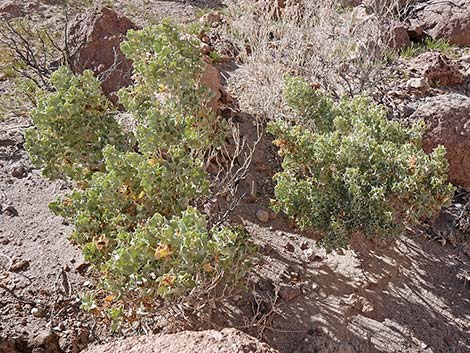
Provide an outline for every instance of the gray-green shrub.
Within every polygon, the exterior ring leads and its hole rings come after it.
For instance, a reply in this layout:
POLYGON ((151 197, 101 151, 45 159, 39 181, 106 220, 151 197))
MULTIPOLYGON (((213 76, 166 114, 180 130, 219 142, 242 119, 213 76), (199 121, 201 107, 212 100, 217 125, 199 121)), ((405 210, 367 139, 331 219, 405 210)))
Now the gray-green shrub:
POLYGON ((295 218, 301 229, 317 229, 321 234, 321 244, 328 248, 345 247, 353 233, 361 233, 370 238, 387 238, 399 235, 406 225, 414 224, 426 216, 430 216, 451 198, 454 188, 446 182, 448 165, 444 147, 439 146, 428 156, 421 147, 421 137, 425 128, 422 122, 408 128, 395 121, 387 121, 385 110, 365 97, 344 99, 337 103, 302 80, 295 78, 287 78, 284 94, 288 102, 299 114, 296 119, 272 121, 269 125, 269 131, 276 137, 274 142, 279 148, 279 153, 283 158, 283 171, 275 176, 276 183, 274 208, 295 218))

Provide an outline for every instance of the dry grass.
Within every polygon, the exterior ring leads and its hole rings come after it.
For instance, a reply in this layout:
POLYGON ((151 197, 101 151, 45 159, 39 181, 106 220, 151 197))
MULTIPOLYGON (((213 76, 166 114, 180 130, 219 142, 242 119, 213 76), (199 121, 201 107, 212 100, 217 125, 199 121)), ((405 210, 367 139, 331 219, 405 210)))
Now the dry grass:
POLYGON ((240 67, 229 81, 230 90, 239 100, 242 109, 259 116, 270 117, 287 114, 288 110, 284 105, 282 97, 283 76, 287 74, 300 75, 313 84, 321 87, 337 98, 344 95, 371 94, 376 93, 387 81, 391 71, 387 69, 394 54, 390 48, 392 29, 396 22, 393 18, 403 17, 406 10, 397 6, 397 0, 393 0, 385 5, 376 5, 367 9, 346 7, 336 0, 284 0, 235 0, 228 3, 226 34, 239 50, 240 67))

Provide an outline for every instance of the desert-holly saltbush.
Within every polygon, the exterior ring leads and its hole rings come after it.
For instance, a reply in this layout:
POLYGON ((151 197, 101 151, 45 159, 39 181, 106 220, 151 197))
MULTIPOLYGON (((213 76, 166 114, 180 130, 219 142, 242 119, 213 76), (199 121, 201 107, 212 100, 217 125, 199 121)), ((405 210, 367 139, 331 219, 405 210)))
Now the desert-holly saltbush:
POLYGON ((244 266, 245 258, 243 253, 238 249, 245 246, 244 239, 237 230, 226 227, 208 230, 207 222, 204 216, 195 209, 190 207, 179 215, 168 219, 157 213, 143 225, 136 228, 134 232, 124 232, 116 239, 117 244, 113 256, 103 265, 106 270, 117 275, 106 278, 106 286, 114 291, 116 288, 123 289, 134 296, 138 294, 139 300, 155 300, 160 297, 177 297, 188 293, 188 288, 195 288, 204 283, 209 283, 222 273, 229 273, 235 268, 235 276, 240 275, 239 268, 244 266))
POLYGON ((336 103, 301 79, 287 78, 284 92, 287 102, 298 113, 297 117, 289 121, 283 120, 271 122, 268 129, 275 137, 275 142, 283 159, 283 171, 275 176, 276 183, 274 208, 296 218, 299 228, 319 230, 322 236, 320 243, 327 248, 345 247, 353 234, 361 233, 370 238, 387 238, 399 235, 405 225, 414 224, 426 216, 430 216, 452 197, 453 187, 446 182, 448 165, 445 155, 445 149, 441 145, 428 155, 422 150, 421 140, 425 125, 421 122, 408 129, 395 121, 388 121, 384 109, 364 97, 342 100, 336 103))
POLYGON ((160 25, 138 31, 130 30, 121 47, 126 56, 133 61, 135 84, 119 92, 120 103, 137 123, 127 139, 128 145, 123 148, 113 140, 125 135, 112 116, 108 115, 108 103, 100 92, 99 82, 88 72, 76 77, 62 67, 52 78, 57 92, 45 93, 35 113, 35 127, 27 136, 30 155, 39 166, 52 167, 80 183, 86 174, 86 183, 50 205, 53 211, 75 225, 75 231, 71 238, 82 247, 85 257, 102 275, 103 288, 110 293, 106 304, 110 318, 115 319, 124 314, 129 318, 155 310, 163 301, 183 298, 189 293, 218 285, 224 288, 238 284, 247 269, 248 257, 251 251, 244 231, 237 227, 209 225, 204 215, 194 207, 197 200, 210 194, 209 179, 204 169, 206 152, 223 143, 225 131, 223 125, 207 104, 212 95, 200 81, 205 66, 197 45, 190 37, 186 37, 172 23, 164 21, 160 25), (37 136, 46 136, 48 144, 54 145, 54 152, 45 153, 39 148, 37 136), (57 156, 67 155, 74 168, 74 173, 68 172, 62 164, 57 167, 57 156), (94 132, 81 143, 82 125, 94 132), (74 124, 76 135, 72 134, 69 124, 74 124))
POLYGON ((51 77, 50 82, 55 91, 51 92, 38 90, 37 103, 30 116, 35 127, 28 129, 25 133, 25 147, 33 163, 38 167, 42 167, 44 176, 54 179, 61 177, 66 177, 79 181, 87 180, 94 172, 104 170, 102 150, 105 145, 112 145, 125 150, 125 136, 113 116, 113 110, 109 102, 100 90, 100 81, 94 77, 92 72, 87 70, 80 76, 75 76, 67 67, 60 67, 51 77))

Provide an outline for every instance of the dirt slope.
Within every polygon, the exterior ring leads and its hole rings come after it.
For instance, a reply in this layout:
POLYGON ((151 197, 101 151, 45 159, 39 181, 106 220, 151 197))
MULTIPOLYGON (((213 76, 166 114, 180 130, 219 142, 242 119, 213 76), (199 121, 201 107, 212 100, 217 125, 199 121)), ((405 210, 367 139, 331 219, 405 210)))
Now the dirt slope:
MULTIPOLYGON (((207 322, 194 329, 236 327, 266 342, 283 353, 331 353, 335 352, 350 353, 470 353, 470 259, 448 244, 444 246, 420 234, 407 234, 391 247, 379 247, 359 240, 350 251, 328 254, 316 248, 312 238, 294 231, 287 220, 277 217, 261 223, 255 215, 260 209, 268 210, 273 186, 270 178, 278 167, 275 152, 268 138, 264 138, 256 153, 255 160, 249 177, 256 190, 254 197, 240 206, 233 218, 245 225, 260 249, 248 293, 222 311, 213 322, 207 322)), ((0 352, 54 352, 58 343, 65 352, 78 352, 89 343, 115 339, 106 331, 97 329, 94 322, 80 312, 76 296, 90 286, 80 253, 67 239, 72 230, 48 209, 48 203, 68 189, 61 181, 51 182, 43 179, 38 171, 31 168, 22 146, 24 129, 29 123, 26 118, 11 116, 0 123, 0 352)), ((221 5, 218 1, 152 1, 120 3, 124 13, 143 23, 170 15, 181 21, 188 21, 200 7, 221 5)), ((254 134, 251 117, 242 114, 238 117, 245 137, 254 134)), ((8 84, 0 82, 0 91, 8 84)), ((47 5, 52 14, 53 5, 47 5)))

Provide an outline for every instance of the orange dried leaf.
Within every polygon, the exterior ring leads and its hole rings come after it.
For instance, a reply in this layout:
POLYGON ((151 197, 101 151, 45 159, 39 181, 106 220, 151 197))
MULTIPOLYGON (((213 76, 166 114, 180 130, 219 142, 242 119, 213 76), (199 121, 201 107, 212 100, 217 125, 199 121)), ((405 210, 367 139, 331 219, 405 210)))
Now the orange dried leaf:
POLYGON ((167 275, 163 277, 161 281, 161 285, 167 287, 172 287, 176 279, 176 276, 172 275, 167 275))
POLYGON ((154 257, 158 260, 163 259, 171 255, 172 253, 172 251, 169 245, 165 244, 160 244, 156 249, 154 255, 154 257))
POLYGON ((214 269, 210 263, 205 263, 203 266, 204 271, 208 272, 210 273, 214 271, 214 269))
POLYGON ((104 300, 109 303, 110 301, 111 303, 114 299, 114 296, 110 295, 109 295, 105 297, 104 300))

